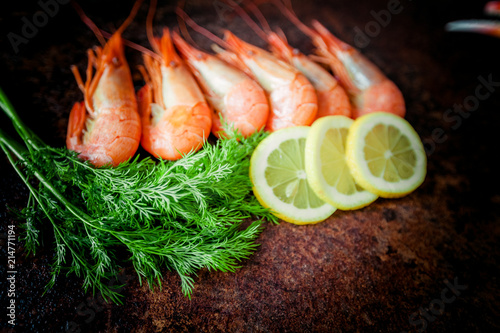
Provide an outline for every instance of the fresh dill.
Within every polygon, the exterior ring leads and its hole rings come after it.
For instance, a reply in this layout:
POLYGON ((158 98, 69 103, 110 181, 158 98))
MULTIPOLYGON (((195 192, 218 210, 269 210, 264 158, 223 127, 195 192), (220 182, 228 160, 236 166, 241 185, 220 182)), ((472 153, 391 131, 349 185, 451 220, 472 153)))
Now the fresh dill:
POLYGON ((193 275, 202 268, 234 272, 241 260, 247 258, 257 247, 256 241, 265 220, 276 222, 276 217, 260 205, 251 192, 252 185, 248 173, 250 154, 266 134, 257 133, 246 139, 234 132, 232 138, 219 140, 214 144, 206 143, 200 152, 187 154, 184 158, 174 162, 135 158, 114 168, 109 167, 97 168, 78 158, 77 154, 64 148, 53 148, 44 143, 24 125, 5 95, 0 88, 0 106, 10 119, 23 141, 25 148, 0 130, 0 146, 18 174, 30 191, 27 207, 18 213, 25 220, 23 238, 27 252, 34 254, 41 241, 39 233, 49 221, 54 233, 54 257, 52 265, 52 277, 47 286, 52 287, 60 273, 75 274, 83 279, 83 289, 101 293, 103 297, 117 303, 121 303, 121 295, 107 282, 117 277, 123 259, 120 254, 125 250, 142 283, 143 278, 151 288, 162 283, 161 269, 165 267, 179 274, 183 293, 189 298, 194 288, 193 275), (250 218, 255 221, 245 227, 243 223, 250 218), (33 179, 39 182, 34 186, 33 179))

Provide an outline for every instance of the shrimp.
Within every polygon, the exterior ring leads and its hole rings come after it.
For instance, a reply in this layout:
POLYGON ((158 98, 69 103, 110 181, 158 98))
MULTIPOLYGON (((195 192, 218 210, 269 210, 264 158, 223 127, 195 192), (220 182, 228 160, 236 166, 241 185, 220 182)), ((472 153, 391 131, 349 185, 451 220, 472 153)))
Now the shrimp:
POLYGON ((320 56, 326 60, 335 74, 350 96, 353 109, 353 119, 368 113, 379 111, 383 111, 395 114, 404 118, 406 111, 405 102, 402 94, 398 87, 390 80, 369 60, 351 46, 343 42, 333 35, 329 30, 316 20, 312 21, 313 30, 301 22, 291 10, 278 1, 274 1, 288 18, 301 30, 306 34, 310 36, 320 56))
POLYGON ((211 109, 208 105, 202 92, 189 70, 175 50, 169 29, 164 27, 162 38, 154 38, 152 25, 156 1, 151 1, 147 22, 147 33, 149 41, 156 52, 147 53, 143 54, 145 66, 142 70, 146 84, 138 93, 139 112, 142 120, 143 132, 141 143, 142 147, 156 157, 169 160, 176 160, 181 158, 187 153, 199 150, 209 135, 212 125, 211 109))
POLYGON ((243 41, 229 31, 225 29, 223 41, 195 23, 182 11, 178 9, 178 14, 195 30, 206 36, 225 48, 225 50, 217 46, 212 47, 219 57, 242 70, 256 80, 266 92, 269 101, 270 111, 265 130, 274 131, 283 128, 304 125, 310 125, 315 119, 317 112, 317 97, 314 88, 304 75, 294 68, 280 60, 269 52, 243 41))
POLYGON ((77 6, 77 10, 84 21, 93 31, 105 46, 87 50, 88 62, 85 85, 75 65, 71 68, 78 84, 84 95, 84 102, 75 103, 70 113, 66 143, 68 149, 78 152, 81 159, 90 161, 93 165, 98 167, 106 165, 116 166, 132 157, 138 148, 141 135, 140 119, 138 113, 135 92, 129 67, 125 58, 121 34, 125 28, 133 19, 142 1, 137 1, 134 6, 129 16, 106 44, 96 27, 77 6), (92 68, 93 64, 97 68, 93 76, 92 68))
POLYGON ((351 117, 352 113, 349 98, 345 90, 339 83, 327 70, 304 54, 289 45, 284 37, 271 32, 268 36, 268 40, 272 47, 273 53, 285 60, 296 68, 307 77, 316 90, 318 101, 318 110, 316 119, 326 116, 333 115, 341 115, 351 117))
POLYGON ((404 98, 398 87, 390 80, 369 60, 351 46, 341 41, 330 33, 323 25, 317 21, 313 21, 313 26, 322 37, 328 48, 318 48, 320 54, 329 60, 333 71, 339 75, 340 80, 347 89, 351 96, 354 107, 353 114, 355 119, 356 118, 366 114, 378 111, 383 111, 395 114, 401 117, 405 116, 406 110, 404 98))
POLYGON ((217 112, 212 115, 212 133, 218 137, 225 134, 220 117, 230 124, 246 138, 256 131, 262 129, 266 124, 269 113, 269 107, 264 90, 256 82, 243 72, 214 56, 196 49, 183 40, 178 34, 174 33, 173 40, 178 50, 197 79, 207 99, 217 112))
POLYGON ((268 94, 271 110, 267 123, 266 129, 272 132, 287 127, 309 125, 315 120, 318 108, 316 91, 309 81, 304 75, 294 68, 281 61, 273 55, 266 51, 243 41, 227 30, 225 32, 225 41, 230 45, 233 52, 255 77, 268 94))
POLYGON ((351 105, 347 94, 344 89, 335 78, 327 70, 297 49, 291 47, 288 43, 283 31, 279 29, 277 33, 273 32, 263 15, 254 3, 250 2, 246 6, 251 9, 260 22, 263 30, 257 27, 252 23, 250 17, 244 13, 242 16, 255 31, 267 41, 271 48, 273 54, 285 61, 300 71, 309 80, 316 90, 318 101, 318 110, 316 119, 330 115, 343 115, 351 118, 351 105))

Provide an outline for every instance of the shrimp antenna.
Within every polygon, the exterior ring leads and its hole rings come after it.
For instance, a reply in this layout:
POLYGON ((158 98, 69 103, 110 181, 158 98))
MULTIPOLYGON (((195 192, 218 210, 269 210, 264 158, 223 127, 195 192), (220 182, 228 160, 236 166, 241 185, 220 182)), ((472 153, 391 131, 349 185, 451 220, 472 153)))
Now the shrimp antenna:
POLYGON ((134 5, 129 15, 121 25, 116 31, 115 33, 122 34, 123 32, 131 22, 132 22, 136 15, 143 1, 144 0, 137 0, 134 4, 134 5))
MULTIPOLYGON (((191 36, 187 28, 186 23, 180 16, 177 16, 179 30, 182 35, 187 41, 193 45, 197 45, 191 36)), ((184 8, 185 0, 180 0, 177 7, 181 8, 182 9, 184 8)))
MULTIPOLYGON (((142 53, 145 53, 159 61, 161 61, 161 57, 159 55, 145 47, 122 37, 123 44, 142 53)), ((113 34, 101 29, 100 28, 100 32, 105 38, 109 39, 111 38, 113 34)))
MULTIPOLYGON (((148 12, 146 23, 146 28, 148 39, 150 43, 154 50, 158 52, 158 46, 155 38, 154 37, 152 25, 156 7, 157 0, 151 0, 150 6, 148 12)), ((140 45, 123 38, 122 39, 125 45, 138 51, 142 53, 147 54, 160 62, 162 58, 156 53, 140 45)), ((138 0, 134 5, 131 13, 127 19, 128 20, 129 18, 133 19, 137 12, 139 7, 143 0, 138 0)), ((120 28, 122 28, 126 22, 128 25, 130 22, 125 21, 120 28)), ((103 34, 108 34, 102 30, 103 34)))
POLYGON ((325 57, 314 54, 310 54, 308 57, 318 63, 325 65, 329 65, 331 64, 331 60, 325 57))
POLYGON ((261 39, 266 40, 267 40, 267 33, 255 23, 255 21, 249 16, 247 12, 236 3, 232 0, 225 0, 225 2, 229 4, 240 16, 261 39))
POLYGON ((281 39, 288 44, 288 41, 286 36, 283 30, 279 27, 278 27, 274 30, 276 30, 276 35, 281 39))
POLYGON ((157 4, 157 0, 151 0, 150 5, 148 11, 146 22, 146 27, 147 37, 153 49, 158 53, 160 53, 160 51, 157 39, 154 37, 153 26, 153 22, 155 14, 157 4))
POLYGON ((103 47, 106 43, 106 41, 100 30, 94 22, 85 14, 83 10, 78 3, 74 2, 72 2, 72 4, 78 15, 84 24, 86 24, 93 32, 103 47))
POLYGON ((279 0, 272 0, 272 3, 281 10, 283 14, 305 34, 312 38, 317 37, 317 33, 302 22, 293 11, 291 3, 289 0, 283 0, 287 2, 287 6, 279 0))
POLYGON ((314 29, 309 27, 302 22, 297 16, 293 10, 292 5, 290 0, 282 0, 286 2, 286 5, 279 0, 272 0, 272 3, 278 7, 289 20, 299 28, 303 33, 307 35, 314 40, 318 47, 328 49, 328 45, 327 45, 324 38, 327 37, 336 43, 328 44, 333 48, 339 50, 342 48, 338 45, 342 45, 348 48, 352 48, 341 41, 327 30, 319 21, 313 20, 313 25, 314 29))
POLYGON ((212 41, 218 44, 218 45, 227 49, 232 49, 232 47, 226 42, 225 41, 208 30, 200 26, 189 17, 184 11, 184 10, 177 6, 176 10, 176 14, 181 18, 194 30, 212 41))
POLYGON ((272 30, 268 22, 258 7, 253 1, 249 1, 247 5, 245 7, 252 11, 253 15, 256 17, 263 29, 268 35, 272 30))

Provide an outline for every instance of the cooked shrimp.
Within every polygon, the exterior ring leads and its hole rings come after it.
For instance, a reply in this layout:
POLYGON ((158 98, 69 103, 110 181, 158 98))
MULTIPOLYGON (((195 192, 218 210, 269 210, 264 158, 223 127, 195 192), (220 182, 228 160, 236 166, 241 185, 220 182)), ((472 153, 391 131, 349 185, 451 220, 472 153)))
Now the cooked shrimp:
POLYGON ((404 99, 402 94, 398 87, 390 80, 370 61, 355 49, 351 46, 341 41, 325 28, 322 24, 315 20, 312 23, 314 29, 309 28, 300 21, 292 11, 278 1, 275 1, 282 11, 298 28, 311 37, 313 42, 317 48, 319 55, 327 60, 333 71, 347 91, 350 96, 353 109, 353 117, 356 118, 364 114, 379 111, 389 112, 404 117, 406 111, 404 99))
MULTIPOLYGON (((78 152, 81 159, 88 160, 96 166, 111 165, 115 166, 131 158, 138 148, 141 135, 140 119, 137 110, 137 104, 135 92, 129 67, 125 58, 121 33, 134 17, 142 1, 137 1, 127 19, 122 25, 112 36, 103 48, 95 47, 94 51, 88 49, 88 62, 86 82, 84 83, 76 67, 71 67, 80 88, 84 94, 84 102, 75 103, 70 114, 66 142, 68 149, 78 152), (93 76, 92 65, 96 66, 96 71, 93 76)), ((99 31, 78 7, 80 17, 95 31, 99 31)), ((96 33, 102 41, 103 37, 96 33)))
POLYGON ((404 118, 406 111, 405 102, 402 94, 398 87, 390 80, 369 60, 351 46, 341 41, 330 33, 326 28, 317 21, 313 21, 313 26, 322 37, 327 47, 318 49, 321 55, 328 59, 333 71, 339 76, 340 80, 347 89, 351 96, 354 108, 353 112, 354 118, 370 113, 378 111, 390 112, 404 118))
POLYGON ((243 41, 227 30, 225 32, 225 41, 230 45, 233 52, 250 71, 268 94, 271 110, 266 127, 266 129, 272 132, 283 128, 295 126, 310 125, 316 118, 318 106, 317 101, 317 96, 314 88, 305 76, 297 70, 281 61, 273 55, 266 51, 243 41))
POLYGON ((290 46, 282 30, 278 30, 278 34, 272 31, 267 21, 259 9, 253 2, 249 2, 247 6, 259 20, 262 28, 257 27, 255 23, 251 22, 251 18, 237 7, 235 8, 255 31, 260 36, 266 40, 270 46, 273 54, 285 61, 300 71, 309 80, 316 90, 318 101, 318 110, 316 119, 330 115, 343 115, 351 118, 351 105, 347 94, 344 89, 339 83, 327 70, 297 49, 290 46))
POLYGON ((317 113, 317 97, 314 88, 304 75, 294 68, 280 60, 269 52, 243 41, 226 29, 224 35, 225 39, 222 41, 203 28, 197 25, 179 9, 178 13, 192 28, 213 40, 226 50, 222 50, 219 46, 215 48, 218 56, 237 67, 254 78, 266 92, 269 100, 270 112, 266 126, 266 130, 273 131, 291 126, 310 125, 314 120, 317 113))
POLYGON ((207 99, 216 111, 212 117, 212 133, 217 136, 225 134, 220 117, 246 137, 263 128, 267 122, 269 111, 269 107, 264 90, 256 82, 243 72, 214 56, 196 49, 183 40, 178 34, 174 33, 173 37, 174 43, 200 84, 207 99))
POLYGON ((144 56, 145 69, 143 73, 147 84, 138 92, 139 111, 142 119, 143 133, 141 141, 142 147, 155 156, 170 160, 177 160, 189 152, 199 150, 210 134, 212 123, 211 111, 201 90, 190 72, 174 48, 169 29, 165 28, 161 39, 152 36, 152 17, 148 22, 148 37, 154 49, 160 57, 153 57, 145 52, 144 56))
POLYGON ((352 116, 351 106, 348 95, 344 89, 339 83, 327 70, 304 54, 297 49, 290 46, 284 37, 271 32, 268 36, 268 42, 272 47, 273 53, 279 56, 296 68, 307 77, 316 90, 318 101, 318 112, 316 118, 332 115, 343 115, 348 117, 352 116))

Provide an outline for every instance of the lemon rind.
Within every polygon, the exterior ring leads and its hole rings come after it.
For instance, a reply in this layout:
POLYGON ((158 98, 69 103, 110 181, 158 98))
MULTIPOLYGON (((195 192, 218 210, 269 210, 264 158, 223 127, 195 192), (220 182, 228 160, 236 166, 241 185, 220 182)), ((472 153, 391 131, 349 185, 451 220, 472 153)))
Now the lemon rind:
POLYGON ((269 156, 277 147, 280 143, 289 139, 295 139, 306 138, 311 127, 305 126, 298 126, 280 130, 272 133, 259 144, 252 155, 250 162, 250 177, 252 181, 254 194, 260 203, 265 207, 271 209, 272 213, 282 220, 292 223, 299 224, 314 224, 325 220, 335 212, 336 208, 326 203, 318 208, 300 209, 291 204, 285 203, 276 198, 271 188, 267 183, 265 177, 265 167, 257 167, 260 165, 266 165, 269 156), (312 211, 316 214, 311 215, 312 211))
POLYGON ((306 142, 306 172, 308 176, 308 180, 311 187, 319 198, 337 208, 343 210, 353 210, 365 207, 374 202, 378 197, 377 195, 368 191, 361 192, 351 195, 346 195, 340 192, 334 187, 325 182, 321 169, 322 164, 318 150, 321 145, 321 141, 325 136, 328 129, 345 128, 349 129, 355 121, 345 116, 328 116, 321 118, 314 122, 308 135, 306 142))
POLYGON ((347 161, 353 176, 358 184, 369 191, 378 195, 384 198, 396 198, 404 196, 410 193, 420 186, 425 181, 427 160, 424 148, 419 136, 410 124, 404 119, 400 117, 389 113, 381 112, 376 112, 358 118, 351 127, 347 137, 347 161), (399 129, 403 134, 407 136, 417 158, 414 175, 408 179, 393 183, 388 182, 371 174, 363 155, 364 140, 370 129, 378 124, 392 125, 399 129))

